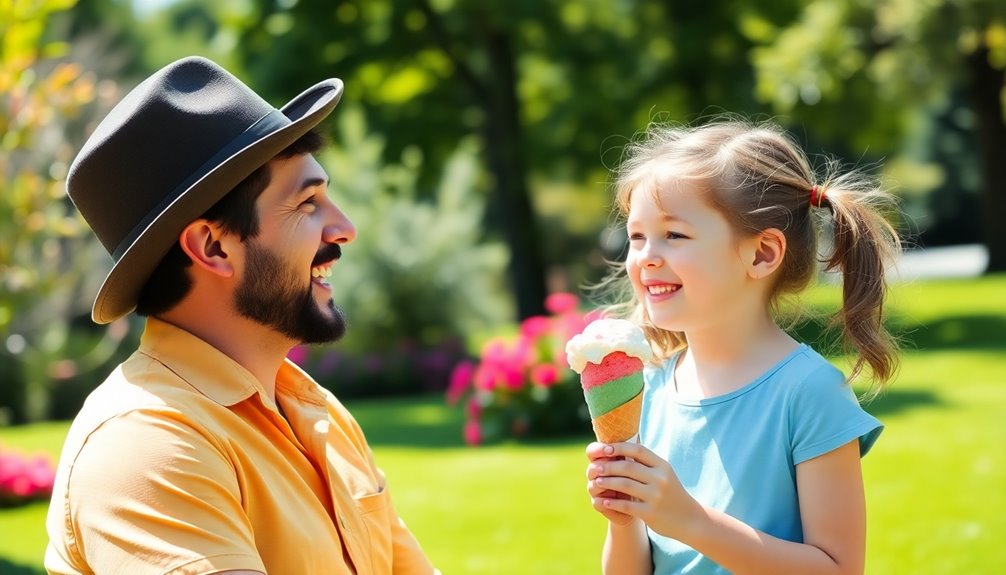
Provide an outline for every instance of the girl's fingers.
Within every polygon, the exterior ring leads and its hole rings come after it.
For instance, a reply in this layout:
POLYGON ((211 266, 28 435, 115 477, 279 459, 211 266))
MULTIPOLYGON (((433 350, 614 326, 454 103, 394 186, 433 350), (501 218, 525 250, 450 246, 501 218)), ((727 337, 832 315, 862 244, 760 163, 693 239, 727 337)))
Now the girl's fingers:
POLYGON ((604 488, 600 486, 596 486, 591 483, 588 486, 588 493, 592 499, 605 498, 628 498, 629 496, 625 494, 612 490, 604 488))
POLYGON ((642 483, 648 483, 652 481, 653 471, 652 469, 635 461, 626 459, 620 459, 616 460, 596 460, 588 466, 587 473, 588 479, 592 480, 601 477, 624 477, 632 479, 642 483))
POLYGON ((596 500, 600 507, 596 503, 594 508, 606 515, 613 512, 619 514, 632 517, 640 518, 645 509, 645 504, 639 501, 630 499, 619 499, 604 498, 596 500))
POLYGON ((647 493, 647 486, 633 479, 623 477, 601 476, 588 483, 592 494, 596 490, 597 494, 607 489, 632 498, 642 499, 647 493))
POLYGON ((630 442, 625 442, 606 445, 601 451, 609 457, 616 457, 629 458, 647 467, 653 468, 665 464, 664 460, 642 445, 638 443, 630 442))

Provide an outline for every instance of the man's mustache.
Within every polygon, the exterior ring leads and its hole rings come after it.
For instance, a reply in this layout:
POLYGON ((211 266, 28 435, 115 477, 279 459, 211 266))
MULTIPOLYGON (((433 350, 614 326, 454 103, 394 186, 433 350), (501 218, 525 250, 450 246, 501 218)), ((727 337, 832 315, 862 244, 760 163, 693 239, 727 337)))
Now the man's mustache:
POLYGON ((341 257, 341 247, 337 244, 328 244, 319 251, 313 261, 312 266, 322 265, 321 264, 340 259, 341 257))

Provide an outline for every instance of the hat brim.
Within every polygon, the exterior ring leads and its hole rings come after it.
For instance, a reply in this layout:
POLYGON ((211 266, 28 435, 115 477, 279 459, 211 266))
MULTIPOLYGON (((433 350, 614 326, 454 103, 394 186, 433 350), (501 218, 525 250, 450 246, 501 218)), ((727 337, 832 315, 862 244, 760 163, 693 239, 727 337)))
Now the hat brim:
POLYGON ((337 79, 330 79, 311 86, 279 110, 291 122, 265 134, 226 157, 184 191, 143 229, 117 260, 100 287, 92 308, 92 320, 99 324, 106 324, 134 310, 140 291, 160 262, 177 240, 183 227, 198 218, 249 175, 265 164, 328 116, 339 102, 343 92, 343 82, 337 79))

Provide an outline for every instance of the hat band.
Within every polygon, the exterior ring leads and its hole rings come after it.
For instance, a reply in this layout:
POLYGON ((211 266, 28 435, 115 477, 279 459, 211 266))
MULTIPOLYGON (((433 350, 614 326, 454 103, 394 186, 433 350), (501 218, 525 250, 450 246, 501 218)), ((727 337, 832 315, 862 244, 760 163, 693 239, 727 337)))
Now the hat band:
POLYGON ((259 140, 285 127, 291 123, 290 119, 280 111, 274 109, 258 120, 227 144, 217 153, 202 165, 188 178, 179 185, 143 218, 118 245, 112 253, 113 259, 117 262, 157 217, 161 214, 187 190, 233 155, 259 140))

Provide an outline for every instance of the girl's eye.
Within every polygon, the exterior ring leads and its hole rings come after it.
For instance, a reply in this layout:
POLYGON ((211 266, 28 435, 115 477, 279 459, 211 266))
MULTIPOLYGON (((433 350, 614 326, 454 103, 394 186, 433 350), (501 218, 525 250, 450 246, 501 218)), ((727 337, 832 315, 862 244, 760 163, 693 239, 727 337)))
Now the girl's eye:
POLYGON ((643 234, 639 233, 632 233, 630 234, 629 235, 629 240, 632 241, 638 241, 645 240, 645 236, 643 234))
POLYGON ((666 235, 667 239, 685 239, 688 238, 684 235, 676 232, 670 231, 668 231, 666 235))

